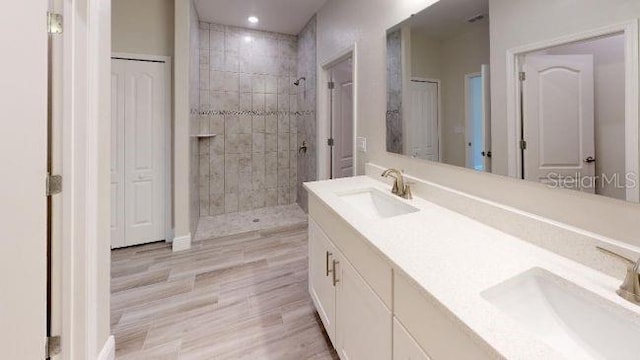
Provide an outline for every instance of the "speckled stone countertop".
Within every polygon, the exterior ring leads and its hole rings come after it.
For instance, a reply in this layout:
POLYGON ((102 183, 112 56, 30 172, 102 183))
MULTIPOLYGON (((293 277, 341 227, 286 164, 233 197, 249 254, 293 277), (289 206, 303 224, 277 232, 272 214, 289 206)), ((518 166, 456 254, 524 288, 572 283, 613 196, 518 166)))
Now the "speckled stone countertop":
MULTIPOLYGON (((421 211, 381 220, 365 217, 340 198, 338 194, 363 189, 373 188, 386 192, 390 191, 389 185, 366 176, 334 180, 304 183, 309 192, 316 196, 369 241, 371 246, 393 265, 395 270, 405 273, 410 279, 448 310, 464 325, 464 330, 477 337, 490 346, 499 356, 509 359, 564 359, 565 357, 491 304, 481 296, 482 292, 533 268, 541 268, 603 298, 603 303, 608 304, 616 311, 632 312, 640 316, 640 307, 629 303, 616 295, 615 291, 620 284, 619 280, 490 227, 479 222, 417 197, 412 200, 398 199, 415 207, 421 211)), ((571 359, 584 358, 577 355, 571 359)))

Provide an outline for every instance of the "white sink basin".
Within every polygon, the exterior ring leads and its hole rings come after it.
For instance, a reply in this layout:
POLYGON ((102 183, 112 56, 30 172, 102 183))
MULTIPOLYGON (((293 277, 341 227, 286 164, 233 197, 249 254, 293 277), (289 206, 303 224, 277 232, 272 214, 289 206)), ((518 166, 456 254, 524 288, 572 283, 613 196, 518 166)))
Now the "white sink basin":
POLYGON ((341 199, 364 215, 370 217, 380 219, 392 217, 419 211, 418 209, 399 200, 394 198, 393 195, 386 194, 376 189, 370 188, 347 193, 337 194, 341 199))
POLYGON ((632 312, 540 268, 534 268, 483 292, 481 295, 499 309, 522 325, 552 347, 570 359, 594 359, 635 360, 640 359, 640 317, 632 312))

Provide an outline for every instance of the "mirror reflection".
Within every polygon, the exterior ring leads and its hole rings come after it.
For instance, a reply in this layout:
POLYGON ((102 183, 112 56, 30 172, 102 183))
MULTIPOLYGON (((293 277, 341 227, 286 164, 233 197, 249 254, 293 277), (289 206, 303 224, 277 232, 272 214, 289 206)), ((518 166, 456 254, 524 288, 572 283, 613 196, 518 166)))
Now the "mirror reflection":
MULTIPOLYGON (((505 19, 502 9, 509 2, 482 0, 442 0, 387 30, 387 84, 386 141, 387 151, 412 157, 543 183, 552 188, 567 188, 637 202, 638 141, 637 130, 637 98, 631 97, 638 80, 627 75, 633 68, 633 59, 625 56, 631 35, 624 23, 563 36, 539 36, 516 19, 505 19)), ((546 10, 535 2, 528 13, 529 26, 537 22, 538 33, 546 10)))

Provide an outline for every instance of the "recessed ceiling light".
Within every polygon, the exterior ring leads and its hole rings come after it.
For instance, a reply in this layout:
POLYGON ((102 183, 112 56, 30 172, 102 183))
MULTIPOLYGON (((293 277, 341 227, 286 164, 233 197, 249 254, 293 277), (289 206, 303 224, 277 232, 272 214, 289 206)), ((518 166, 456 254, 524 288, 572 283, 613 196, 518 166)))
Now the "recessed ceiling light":
POLYGON ((253 24, 255 24, 259 22, 259 19, 255 16, 250 16, 249 18, 248 16, 248 21, 253 24))

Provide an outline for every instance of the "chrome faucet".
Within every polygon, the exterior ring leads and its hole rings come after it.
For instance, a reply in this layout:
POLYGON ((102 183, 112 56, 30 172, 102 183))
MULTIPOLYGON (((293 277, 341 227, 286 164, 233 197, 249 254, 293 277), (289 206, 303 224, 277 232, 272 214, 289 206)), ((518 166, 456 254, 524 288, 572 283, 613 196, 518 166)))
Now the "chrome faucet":
POLYGON ((640 259, 634 261, 626 257, 598 246, 597 249, 606 254, 617 258, 628 264, 627 273, 624 282, 617 291, 617 294, 623 298, 637 305, 640 305, 640 259))
POLYGON ((405 183, 402 173, 396 169, 391 168, 384 171, 381 175, 383 177, 390 177, 394 178, 394 182, 392 190, 392 193, 400 197, 407 199, 412 199, 412 195, 410 185, 405 183))

